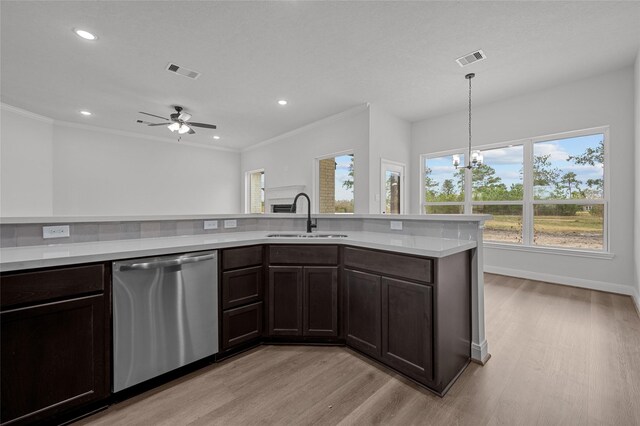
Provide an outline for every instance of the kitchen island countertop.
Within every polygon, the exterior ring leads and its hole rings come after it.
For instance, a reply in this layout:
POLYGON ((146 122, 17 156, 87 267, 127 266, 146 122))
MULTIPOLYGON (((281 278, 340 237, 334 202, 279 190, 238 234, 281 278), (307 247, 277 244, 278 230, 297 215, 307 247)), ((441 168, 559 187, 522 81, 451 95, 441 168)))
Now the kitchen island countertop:
MULTIPOLYGON (((267 237, 271 234, 300 233, 295 231, 287 232, 254 231, 252 232, 236 232, 212 234, 92 242, 4 248, 0 249, 0 268, 2 272, 37 268, 58 266, 150 256, 260 244, 335 244, 377 249, 430 257, 441 258, 463 251, 475 248, 478 244, 473 240, 464 240, 386 233, 351 231, 339 232, 348 236, 341 238, 267 237)), ((313 234, 330 234, 327 232, 319 232, 313 234)))

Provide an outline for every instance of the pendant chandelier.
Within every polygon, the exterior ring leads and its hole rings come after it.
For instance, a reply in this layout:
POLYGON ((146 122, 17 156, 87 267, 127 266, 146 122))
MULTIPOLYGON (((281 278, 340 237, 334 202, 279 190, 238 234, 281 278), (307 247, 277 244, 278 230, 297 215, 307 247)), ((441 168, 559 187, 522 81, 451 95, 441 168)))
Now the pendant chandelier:
POLYGON ((479 151, 472 151, 472 129, 471 122, 472 114, 471 104, 472 100, 472 96, 471 79, 475 77, 475 73, 470 73, 465 75, 465 79, 469 80, 469 92, 468 115, 469 119, 468 124, 468 147, 467 166, 460 166, 460 155, 453 155, 453 164, 456 169, 460 167, 471 169, 482 165, 483 157, 482 153, 479 151))

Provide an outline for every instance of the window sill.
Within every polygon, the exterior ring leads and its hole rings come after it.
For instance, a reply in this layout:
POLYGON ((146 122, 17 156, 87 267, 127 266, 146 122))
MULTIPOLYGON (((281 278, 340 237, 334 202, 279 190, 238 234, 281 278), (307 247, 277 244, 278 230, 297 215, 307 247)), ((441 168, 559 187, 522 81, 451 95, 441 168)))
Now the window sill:
POLYGON ((575 249, 570 249, 551 247, 538 247, 499 243, 493 242, 484 242, 483 246, 487 248, 504 250, 508 250, 528 252, 547 254, 572 256, 579 257, 605 259, 614 259, 615 254, 608 252, 600 252, 575 249))

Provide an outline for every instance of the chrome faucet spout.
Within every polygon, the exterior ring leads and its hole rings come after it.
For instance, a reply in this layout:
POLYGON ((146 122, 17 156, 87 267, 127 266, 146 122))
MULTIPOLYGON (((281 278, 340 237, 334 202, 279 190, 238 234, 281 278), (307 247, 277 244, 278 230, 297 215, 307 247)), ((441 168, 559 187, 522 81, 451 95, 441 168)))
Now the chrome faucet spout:
POLYGON ((292 204, 291 210, 289 211, 293 212, 295 211, 295 207, 298 199, 301 195, 307 199, 308 207, 307 216, 306 231, 307 233, 311 233, 313 228, 317 228, 317 223, 312 222, 311 217, 311 202, 309 197, 306 193, 302 192, 296 195, 292 204))

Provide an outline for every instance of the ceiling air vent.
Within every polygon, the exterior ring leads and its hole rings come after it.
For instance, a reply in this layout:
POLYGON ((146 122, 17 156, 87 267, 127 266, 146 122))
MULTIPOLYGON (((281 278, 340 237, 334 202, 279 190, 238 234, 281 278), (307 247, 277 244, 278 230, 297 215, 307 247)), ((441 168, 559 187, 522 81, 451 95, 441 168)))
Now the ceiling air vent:
POLYGON ((456 62, 462 67, 463 67, 475 62, 486 59, 486 56, 482 50, 478 50, 478 51, 473 52, 456 59, 456 62))
POLYGON ((166 69, 171 72, 193 79, 197 79, 200 75, 200 73, 196 71, 190 70, 172 63, 169 63, 166 69))

